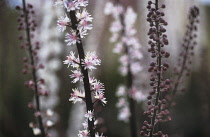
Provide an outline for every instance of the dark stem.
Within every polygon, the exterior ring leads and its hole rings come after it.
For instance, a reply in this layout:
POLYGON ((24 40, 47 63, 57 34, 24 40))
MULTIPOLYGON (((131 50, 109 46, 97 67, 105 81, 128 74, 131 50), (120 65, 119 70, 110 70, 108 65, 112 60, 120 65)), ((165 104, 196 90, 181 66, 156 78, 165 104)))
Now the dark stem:
MULTIPOLYGON (((181 79, 183 75, 184 70, 187 62, 187 57, 189 50, 190 40, 188 40, 187 46, 185 48, 185 53, 181 68, 181 70, 177 78, 176 83, 172 92, 172 96, 175 96, 176 93, 181 79)), ((192 30, 191 29, 189 34, 191 34, 192 30)))
MULTIPOLYGON (((75 11, 70 11, 69 13, 72 25, 72 29, 75 30, 77 35, 79 39, 80 40, 76 42, 76 44, 80 60, 80 67, 80 68, 84 77, 83 78, 85 93, 86 106, 87 112, 89 111, 93 112, 93 102, 92 102, 90 86, 89 79, 88 70, 86 69, 85 68, 81 63, 84 60, 85 56, 83 47, 81 39, 79 30, 77 29, 78 23, 75 13, 75 11)), ((91 122, 88 118, 88 127, 90 132, 90 136, 93 137, 95 137, 94 118, 91 122)))
MULTIPOLYGON (((157 48, 158 52, 158 56, 157 60, 158 70, 159 73, 157 74, 158 78, 157 93, 155 103, 155 107, 158 105, 161 94, 160 90, 161 78, 161 61, 162 57, 161 56, 161 51, 160 53, 161 49, 160 43, 159 41, 157 42, 158 50, 157 48)), ((150 137, 153 137, 153 133, 155 128, 155 121, 157 114, 158 109, 155 108, 154 110, 154 113, 151 120, 152 120, 151 122, 153 127, 150 132, 150 137)), ((157 35, 158 39, 160 39, 159 26, 159 22, 157 21, 155 21, 156 31, 157 29, 157 35)), ((155 3, 155 8, 157 12, 158 9, 158 0, 156 0, 155 3)))
MULTIPOLYGON (((137 119, 136 116, 136 103, 134 99, 128 95, 127 97, 128 97, 129 104, 129 108, 131 116, 129 117, 130 125, 130 129, 131 137, 138 137, 137 119)), ((127 70, 128 68, 128 73, 126 77, 127 87, 128 91, 132 89, 133 82, 133 78, 130 67, 131 59, 129 54, 129 50, 128 46, 124 44, 126 54, 128 57, 128 63, 127 70)), ((120 17, 122 26, 123 26, 122 33, 122 35, 125 35, 125 30, 124 17, 121 13, 120 17)))
MULTIPOLYGON (((36 74, 36 70, 34 60, 32 48, 30 33, 29 22, 28 15, 28 11, 26 9, 26 4, 25 0, 22 0, 23 6, 23 10, 25 21, 26 29, 26 33, 27 43, 26 43, 28 47, 29 54, 32 68, 32 75, 34 83, 34 91, 35 95, 36 109, 37 112, 40 112, 40 104, 38 92, 37 78, 36 74)), ((47 136, 46 135, 43 124, 42 120, 42 116, 40 115, 36 118, 38 118, 39 127, 41 131, 41 136, 43 137, 47 136)))

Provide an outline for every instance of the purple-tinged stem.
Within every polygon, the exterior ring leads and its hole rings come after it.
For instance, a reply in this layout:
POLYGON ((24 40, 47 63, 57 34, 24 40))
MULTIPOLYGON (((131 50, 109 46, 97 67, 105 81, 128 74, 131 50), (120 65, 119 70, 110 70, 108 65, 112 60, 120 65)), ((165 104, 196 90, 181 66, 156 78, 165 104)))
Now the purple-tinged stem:
MULTIPOLYGON (((25 22, 26 30, 26 34, 28 50, 30 58, 32 69, 32 75, 34 83, 34 91, 35 95, 36 109, 37 112, 40 112, 40 102, 38 93, 38 89, 37 80, 36 71, 34 59, 33 54, 31 41, 30 32, 29 24, 28 13, 26 9, 26 4, 25 0, 22 0, 23 6, 23 10, 25 22)), ((44 126, 42 120, 42 116, 40 115, 38 115, 38 119, 39 127, 41 131, 41 136, 44 137, 46 136, 45 129, 44 131, 44 126)))
MULTIPOLYGON (((158 50, 157 48, 158 54, 157 61, 158 69, 159 74, 158 72, 157 74, 158 78, 157 93, 155 102, 155 106, 157 106, 159 103, 160 98, 161 94, 160 88, 161 80, 161 71, 162 73, 161 66, 162 59, 161 54, 161 49, 160 42, 157 42, 158 50)), ((150 137, 153 137, 153 133, 155 126, 155 121, 157 114, 158 109, 154 109, 154 113, 151 120, 151 123, 153 127, 150 132, 150 137)), ((159 22, 157 21, 155 21, 155 25, 157 32, 157 38, 160 39, 159 26, 159 22)), ((158 0, 155 0, 155 10, 157 11, 159 8, 158 0)))

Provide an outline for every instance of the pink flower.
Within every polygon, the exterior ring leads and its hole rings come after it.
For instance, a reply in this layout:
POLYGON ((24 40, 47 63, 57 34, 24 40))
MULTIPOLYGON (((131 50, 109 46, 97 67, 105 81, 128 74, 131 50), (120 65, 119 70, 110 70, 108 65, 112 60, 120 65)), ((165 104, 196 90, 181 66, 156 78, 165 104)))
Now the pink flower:
POLYGON ((78 5, 77 4, 76 5, 74 1, 70 1, 70 2, 67 0, 65 0, 64 5, 68 12, 78 9, 79 9, 78 5))
POLYGON ((91 69, 89 70, 96 69, 95 65, 96 67, 96 65, 100 65, 101 61, 102 60, 98 59, 98 56, 94 53, 96 52, 87 52, 85 56, 85 58, 83 62, 82 63, 85 67, 85 69, 91 69))
POLYGON ((86 7, 88 4, 88 0, 76 0, 74 1, 77 6, 86 7))
POLYGON ((104 9, 104 14, 106 15, 110 15, 112 12, 112 8, 113 10, 114 6, 111 2, 107 2, 104 9))
POLYGON ((95 90, 97 92, 99 92, 105 90, 104 88, 104 84, 99 81, 95 80, 95 82, 91 84, 94 86, 92 87, 94 91, 95 90))
POLYGON ((128 105, 126 100, 124 99, 126 98, 120 98, 117 103, 116 106, 116 107, 120 108, 125 106, 128 105))
POLYGON ((69 76, 72 78, 74 78, 74 81, 73 79, 72 83, 76 83, 78 81, 83 81, 83 76, 81 72, 82 71, 76 70, 71 71, 73 72, 73 74, 69 76))
POLYGON ((70 23, 70 20, 67 15, 63 15, 65 16, 61 16, 57 22, 58 28, 59 31, 62 32, 65 30, 66 30, 66 26, 70 23))
POLYGON ((87 30, 91 30, 92 28, 92 24, 89 24, 88 21, 85 20, 81 20, 78 25, 79 30, 80 29, 87 30))
POLYGON ((130 112, 129 108, 126 106, 124 107, 120 110, 120 111, 118 115, 118 119, 123 121, 128 122, 130 115, 131 115, 130 112))
POLYGON ((123 44, 120 42, 116 44, 113 50, 113 53, 118 53, 119 54, 123 52, 124 48, 123 49, 123 44))
POLYGON ((104 93, 102 92, 97 93, 99 92, 95 92, 95 94, 94 98, 100 100, 104 106, 107 102, 106 99, 104 96, 104 93))
POLYGON ((84 116, 91 121, 92 121, 93 117, 94 119, 94 115, 93 110, 91 113, 91 110, 87 110, 89 111, 87 112, 86 113, 84 116))
POLYGON ((131 67, 131 70, 132 74, 136 75, 137 74, 141 71, 142 71, 143 68, 142 67, 139 62, 134 62, 133 64, 132 62, 130 69, 131 67))
POLYGON ((69 101, 73 101, 74 105, 76 102, 82 102, 83 100, 84 97, 85 99, 85 93, 80 91, 76 88, 71 90, 73 90, 73 93, 71 93, 71 97, 70 97, 69 101))
POLYGON ((79 68, 79 64, 78 66, 79 62, 79 58, 77 58, 75 57, 75 53, 71 51, 70 50, 70 54, 68 55, 66 60, 62 62, 64 62, 64 64, 68 64, 68 68, 70 65, 74 68, 79 68))
POLYGON ((144 94, 140 91, 138 91, 134 86, 129 92, 129 96, 135 100, 139 102, 145 100, 146 99, 146 95, 144 94))
POLYGON ((83 131, 79 131, 78 137, 88 137, 89 135, 89 134, 88 130, 81 130, 83 131))
POLYGON ((118 20, 117 20, 113 22, 110 28, 110 31, 113 33, 117 33, 121 31, 122 30, 122 26, 120 21, 118 20))
POLYGON ((116 96, 120 97, 125 96, 127 95, 126 91, 126 87, 124 85, 120 85, 122 86, 119 86, 117 92, 116 91, 116 96))
POLYGON ((76 44, 76 42, 79 42, 79 39, 76 33, 76 31, 72 30, 71 29, 71 33, 67 33, 65 36, 66 40, 64 41, 68 43, 66 44, 69 45, 76 44))
POLYGON ((90 22, 92 22, 93 18, 91 16, 87 11, 86 9, 83 9, 81 13, 79 10, 76 14, 77 19, 80 20, 84 20, 90 22))

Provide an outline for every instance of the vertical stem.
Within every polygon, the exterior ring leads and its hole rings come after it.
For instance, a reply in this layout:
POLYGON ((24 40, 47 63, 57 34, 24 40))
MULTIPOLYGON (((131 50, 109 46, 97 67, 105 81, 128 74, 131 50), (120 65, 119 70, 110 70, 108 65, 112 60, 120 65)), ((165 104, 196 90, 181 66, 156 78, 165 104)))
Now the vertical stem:
MULTIPOLYGON (((158 71, 159 73, 157 74, 158 78, 157 93, 155 102, 155 108, 156 106, 158 105, 159 99, 161 95, 160 91, 161 77, 161 72, 162 74, 161 69, 161 59, 162 59, 160 51, 161 49, 160 43, 158 40, 157 44, 158 50, 157 48, 158 54, 157 63, 158 67, 158 71)), ((157 113, 158 108, 157 110, 156 108, 154 109, 154 113, 153 116, 151 120, 153 121, 151 122, 153 127, 150 132, 150 137, 153 137, 153 133, 155 128, 154 124, 155 126, 155 121, 157 113)), ((155 21, 156 31, 157 29, 157 35, 158 39, 160 38, 159 27, 159 22, 157 21, 155 21)), ((158 9, 159 4, 158 6, 158 0, 155 0, 155 8, 157 12, 158 9)))
MULTIPOLYGON (((22 0, 23 6, 23 11, 25 20, 26 32, 27 43, 26 43, 28 47, 29 54, 32 68, 32 75, 34 83, 34 89, 35 97, 36 107, 36 111, 40 112, 40 104, 38 92, 37 78, 36 74, 36 70, 34 60, 32 47, 30 33, 30 29, 28 23, 29 25, 28 12, 26 8, 26 4, 25 0, 22 0)), ((42 120, 42 116, 41 115, 37 117, 38 119, 39 126, 41 131, 41 136, 43 137, 47 136, 46 135, 43 124, 42 120)))
MULTIPOLYGON (((70 11, 69 13, 72 25, 72 29, 75 30, 77 35, 79 39, 79 42, 76 42, 76 44, 80 60, 80 65, 81 70, 84 77, 83 78, 85 93, 86 106, 87 112, 88 110, 92 112, 93 112, 93 102, 92 102, 90 86, 89 79, 88 70, 84 68, 84 67, 81 63, 84 60, 85 56, 83 47, 81 39, 79 30, 77 29, 78 23, 75 13, 75 11, 70 11)), ((88 126, 90 131, 90 135, 91 137, 95 137, 94 120, 94 118, 91 122, 88 118, 88 126)))
MULTIPOLYGON (((179 83, 180 80, 183 75, 183 74, 187 60, 187 56, 189 51, 190 40, 189 40, 186 47, 185 48, 185 53, 181 68, 181 70, 177 78, 177 79, 176 83, 172 92, 172 96, 175 96, 177 89, 178 89, 179 83)), ((190 30, 189 34, 191 34, 192 30, 190 30)))
MULTIPOLYGON (((130 125, 130 129, 131 137, 138 137, 137 119, 136 116, 136 105, 135 101, 132 97, 128 96, 127 95, 129 103, 129 108, 131 116, 129 117, 130 125)), ((127 45, 124 44, 126 54, 128 57, 128 67, 127 65, 128 72, 126 77, 127 87, 128 91, 132 89, 133 82, 133 78, 130 67, 131 64, 130 63, 131 61, 129 53, 129 49, 127 45)), ((122 13, 120 16, 122 27, 123 25, 122 34, 123 35, 125 35, 125 30, 124 17, 122 13)))

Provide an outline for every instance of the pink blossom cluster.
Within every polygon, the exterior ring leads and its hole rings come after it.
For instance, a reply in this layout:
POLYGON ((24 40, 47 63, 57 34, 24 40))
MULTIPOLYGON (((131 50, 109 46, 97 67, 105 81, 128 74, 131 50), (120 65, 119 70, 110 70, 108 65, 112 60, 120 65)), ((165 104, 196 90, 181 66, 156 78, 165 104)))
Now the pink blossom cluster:
MULTIPOLYGON (((80 65, 84 65, 85 69, 91 70, 96 69, 96 66, 101 64, 101 60, 98 57, 95 52, 90 52, 90 51, 85 54, 85 58, 83 59, 81 63, 78 55, 76 58, 75 52, 71 51, 67 57, 65 61, 64 59, 64 64, 68 64, 67 65, 72 67, 76 70, 72 70, 72 74, 69 76, 73 79, 72 83, 77 83, 78 81, 82 82, 83 80, 83 75, 80 69, 80 65)), ((54 4, 57 5, 63 6, 65 7, 67 11, 76 10, 76 16, 79 22, 78 26, 78 30, 80 30, 80 34, 81 38, 83 38, 83 34, 87 34, 87 30, 93 29, 92 28, 90 23, 90 21, 91 23, 93 18, 91 16, 84 7, 86 7, 89 1, 85 0, 75 0, 70 2, 66 1, 58 1, 54 4)), ((104 84, 99 81, 93 78, 90 78, 90 82, 91 88, 93 92, 94 98, 98 100, 101 100, 103 104, 107 104, 106 103, 104 95, 104 84)), ((80 40, 76 33, 76 31, 70 28, 70 32, 66 34, 66 39, 67 45, 70 45, 75 44, 80 40)), ((64 17, 59 18, 58 23, 58 29, 59 31, 63 31, 72 23, 67 15, 62 16, 64 17)), ((75 103, 79 101, 80 103, 85 96, 83 92, 78 90, 79 89, 73 89, 73 93, 71 95, 70 101, 72 101, 75 103)))
MULTIPOLYGON (((113 52, 121 56, 119 58, 120 65, 121 63, 119 70, 122 76, 124 76, 128 75, 129 68, 133 76, 137 74, 143 70, 141 63, 140 65, 140 60, 141 60, 143 56, 140 50, 141 46, 138 40, 135 36, 137 32, 133 25, 135 24, 137 17, 137 15, 130 6, 126 9, 122 7, 119 3, 115 5, 110 2, 108 2, 105 7, 104 12, 107 15, 111 15, 114 19, 109 29, 112 34, 111 39, 110 37, 110 42, 115 43, 114 47, 113 52)), ((131 89, 127 89, 127 87, 122 85, 118 89, 118 90, 116 94, 118 96, 119 100, 116 106, 120 109, 120 114, 119 112, 118 119, 127 122, 130 116, 129 106, 126 98, 128 96, 139 102, 145 99, 145 95, 133 85, 131 89), (125 91, 128 90, 128 92, 125 91)))
MULTIPOLYGON (((76 21, 77 19, 76 29, 72 28, 73 21, 71 21, 70 17, 66 14, 59 18, 57 22, 58 27, 58 31, 63 32, 68 29, 68 33, 66 33, 65 38, 65 42, 67 42, 67 45, 74 45, 82 42, 80 38, 83 38, 88 34, 87 31, 92 29, 92 25, 91 23, 93 19, 86 9, 86 7, 88 4, 88 0, 57 0, 54 5, 55 6, 60 6, 65 8, 68 13, 72 12, 70 11, 75 11, 76 21)), ((71 66, 73 70, 71 70, 72 74, 69 76, 73 79, 71 83, 75 83, 79 82, 84 83, 85 79, 84 71, 88 70, 89 71, 96 69, 96 66, 100 65, 101 61, 98 57, 95 52, 90 52, 90 51, 85 53, 84 58, 80 58, 80 52, 78 56, 76 53, 72 51, 71 50, 69 54, 67 57, 63 62, 65 64, 69 67, 71 66)), ((104 84, 102 83, 98 80, 93 77, 89 77, 89 82, 91 93, 92 100, 91 100, 93 104, 97 101, 101 101, 104 106, 107 103, 106 99, 104 95, 104 84)), ((78 137, 89 137, 91 133, 92 132, 88 130, 88 125, 90 121, 95 122, 94 113, 92 110, 88 110, 86 114, 85 115, 86 120, 83 124, 84 128, 84 130, 79 131, 78 137)), ((72 103, 82 102, 86 102, 86 94, 85 96, 86 91, 78 90, 80 89, 76 88, 72 90, 71 96, 69 100, 70 101, 74 102, 72 103)), ((97 137, 103 137, 103 133, 101 136, 97 133, 94 135, 97 137)))
MULTIPOLYGON (((80 130, 78 136, 79 137, 89 137, 88 124, 88 120, 92 121, 94 118, 94 112, 93 111, 90 111, 86 112, 84 116, 86 119, 85 120, 82 124, 84 128, 84 130, 80 130)), ((101 135, 97 132, 96 134, 95 132, 95 137, 106 137, 102 135, 104 134, 102 133, 101 135)), ((94 123, 94 125, 95 127, 98 123, 97 119, 94 123)))

